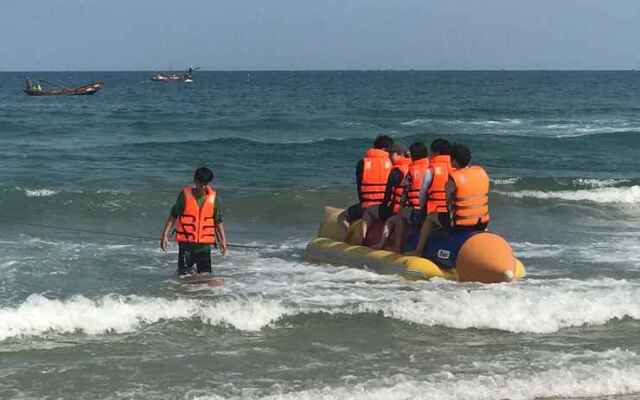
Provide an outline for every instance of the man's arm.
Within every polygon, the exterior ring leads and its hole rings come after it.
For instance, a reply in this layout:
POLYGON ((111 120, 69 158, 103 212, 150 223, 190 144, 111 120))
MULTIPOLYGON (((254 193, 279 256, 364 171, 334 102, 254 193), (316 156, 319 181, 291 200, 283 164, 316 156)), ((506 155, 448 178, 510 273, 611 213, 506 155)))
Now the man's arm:
POLYGON ((168 239, 168 236, 170 231, 173 227, 176 220, 172 212, 168 217, 165 223, 161 233, 160 242, 160 248, 164 251, 166 251, 168 239))
POLYGON ((214 207, 215 208, 214 215, 215 226, 216 242, 219 248, 222 255, 226 255, 227 245, 226 236, 224 228, 223 219, 223 215, 222 210, 218 196, 216 196, 214 207))
POLYGON ((163 228, 161 233, 160 244, 160 248, 164 251, 166 251, 168 239, 169 234, 175 223, 177 219, 178 215, 182 214, 184 207, 184 197, 182 191, 178 196, 176 202, 172 208, 163 228))
POLYGON ((363 175, 364 163, 363 159, 359 160, 356 166, 356 177, 357 193, 359 201, 360 202, 362 202, 361 193, 361 188, 363 175))
POLYGON ((419 196, 420 202, 420 209, 426 211, 426 205, 428 198, 428 189, 432 181, 432 173, 429 168, 425 173, 422 184, 420 190, 419 196))
POLYGON ((455 182, 454 180, 450 178, 445 187, 447 202, 447 206, 450 216, 454 212, 453 207, 456 188, 455 182))
POLYGON ((395 168, 389 174, 385 188, 385 192, 383 201, 383 205, 390 206, 395 186, 400 185, 403 175, 399 169, 395 168))
POLYGON ((222 223, 218 223, 220 224, 216 224, 216 229, 215 227, 217 241, 220 251, 222 255, 226 255, 227 248, 226 233, 225 235, 224 224, 222 223))

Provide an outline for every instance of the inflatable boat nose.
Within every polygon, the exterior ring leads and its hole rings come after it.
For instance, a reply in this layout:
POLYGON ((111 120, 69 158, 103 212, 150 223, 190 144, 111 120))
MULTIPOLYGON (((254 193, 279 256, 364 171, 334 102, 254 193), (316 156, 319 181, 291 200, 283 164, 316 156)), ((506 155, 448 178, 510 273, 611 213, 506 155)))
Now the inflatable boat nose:
POLYGON ((509 281, 513 280, 516 275, 516 271, 517 263, 510 245, 501 237, 495 234, 488 232, 483 232, 474 235, 465 241, 459 252, 456 264, 459 280, 463 282, 471 282, 493 283, 509 281))

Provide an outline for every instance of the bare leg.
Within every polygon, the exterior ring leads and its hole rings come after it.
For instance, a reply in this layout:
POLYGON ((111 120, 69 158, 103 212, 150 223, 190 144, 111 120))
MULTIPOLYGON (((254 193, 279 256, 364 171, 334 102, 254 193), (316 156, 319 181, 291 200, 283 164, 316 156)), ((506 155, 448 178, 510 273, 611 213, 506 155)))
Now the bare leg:
POLYGON ((384 226, 383 232, 379 242, 375 245, 370 247, 376 249, 382 249, 387 241, 394 226, 396 226, 397 222, 400 217, 399 215, 394 215, 389 217, 384 226))
POLYGON ((405 233, 406 229, 406 223, 403 218, 398 216, 399 218, 393 221, 394 223, 394 229, 392 251, 399 253, 401 252, 404 246, 405 233))
POLYGON ((337 215, 337 221, 340 225, 341 224, 348 230, 350 226, 350 222, 349 224, 347 213, 346 210, 337 215))
POLYGON ((362 240, 362 244, 364 245, 366 237, 368 230, 368 225, 373 223, 377 216, 377 207, 370 207, 365 210, 365 211, 362 218, 361 228, 362 240), (376 215, 374 215, 374 210, 375 212, 376 215))
POLYGON ((380 238, 380 241, 374 245, 370 246, 373 249, 381 249, 383 248, 386 241, 389 236, 390 229, 389 225, 389 221, 387 221, 384 226, 384 228, 380 238))

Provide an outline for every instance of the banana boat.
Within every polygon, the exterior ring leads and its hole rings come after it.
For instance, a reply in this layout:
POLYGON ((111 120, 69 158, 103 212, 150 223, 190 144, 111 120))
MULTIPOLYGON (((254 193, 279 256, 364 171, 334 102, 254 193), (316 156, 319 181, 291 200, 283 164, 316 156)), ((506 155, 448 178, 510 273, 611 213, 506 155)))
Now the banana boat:
POLYGON ((325 207, 325 218, 319 229, 318 236, 309 243, 306 249, 304 258, 308 262, 350 266, 360 268, 366 268, 382 274, 398 274, 409 279, 419 280, 437 277, 464 282, 500 283, 523 278, 525 274, 524 266, 513 254, 512 248, 505 239, 495 233, 486 231, 440 236, 434 233, 430 238, 422 257, 405 255, 385 250, 375 250, 355 243, 361 243, 359 221, 352 224, 348 231, 336 220, 342 209, 325 207))

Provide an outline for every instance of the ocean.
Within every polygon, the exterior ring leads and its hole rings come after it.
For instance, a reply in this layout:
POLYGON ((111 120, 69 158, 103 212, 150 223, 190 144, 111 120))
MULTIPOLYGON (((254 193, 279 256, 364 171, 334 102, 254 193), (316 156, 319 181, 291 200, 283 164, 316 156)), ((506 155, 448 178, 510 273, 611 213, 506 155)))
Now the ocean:
POLYGON ((0 399, 309 399, 615 399, 640 399, 640 72, 424 72, 420 71, 278 72, 196 72, 191 84, 150 82, 151 72, 78 72, 30 73, 32 79, 78 84, 102 78, 106 85, 96 96, 28 97, 21 92, 25 74, 0 72, 0 399), (354 165, 381 132, 406 145, 440 137, 470 146, 473 162, 485 166, 491 178, 491 229, 508 239, 527 270, 527 278, 515 283, 486 285, 436 280, 417 282, 357 269, 304 263, 304 246, 315 236, 326 205, 345 207, 356 201, 354 165), (159 249, 160 230, 181 188, 191 182, 194 169, 205 164, 214 171, 229 242, 235 245, 226 257, 214 255, 214 272, 225 279, 224 287, 184 287, 174 281, 178 248, 173 243, 166 254, 159 249))

